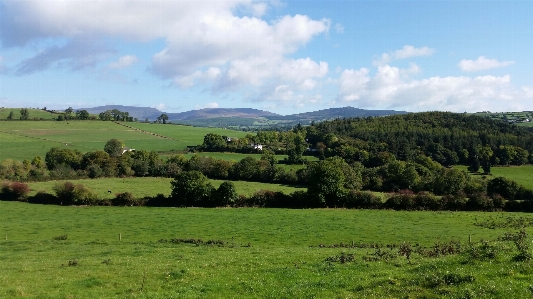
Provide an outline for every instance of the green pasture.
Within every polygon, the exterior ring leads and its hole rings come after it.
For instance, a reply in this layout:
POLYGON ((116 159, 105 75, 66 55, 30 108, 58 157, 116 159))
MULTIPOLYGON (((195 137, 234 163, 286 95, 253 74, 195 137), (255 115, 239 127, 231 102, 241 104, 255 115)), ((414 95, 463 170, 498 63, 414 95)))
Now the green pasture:
MULTIPOLYGON (((491 175, 485 177, 487 178, 496 177, 504 177, 514 181, 523 186, 530 189, 533 189, 533 165, 523 165, 521 166, 497 167, 491 167, 491 175)), ((467 171, 468 166, 454 166, 465 171, 467 171)), ((475 176, 481 176, 480 174, 475 176)))
POLYGON ((186 126, 130 123, 123 123, 127 126, 134 125, 145 131, 107 121, 81 121, 74 120, 61 122, 53 121, 6 121, 0 122, 0 160, 11 159, 21 160, 26 159, 31 159, 36 156, 44 156, 51 147, 65 147, 79 150, 83 152, 103 149, 107 141, 114 138, 124 141, 125 145, 130 148, 152 151, 167 152, 184 150, 188 146, 201 144, 205 135, 212 132, 226 131, 241 135, 245 132, 208 128, 198 128, 186 126), (151 128, 154 131, 146 131, 151 128))
POLYGON ((352 248, 326 248, 333 244, 398 244, 408 242, 430 248, 437 242, 459 241, 465 248, 469 238, 477 244, 482 240, 493 240, 510 230, 501 228, 489 229, 474 224, 486 221, 503 221, 508 218, 532 217, 528 214, 449 212, 412 212, 326 209, 304 210, 274 209, 137 208, 127 207, 70 207, 37 205, 17 202, 0 202, 0 235, 5 238, 0 239, 0 298, 313 298, 531 298, 532 263, 512 260, 516 252, 512 243, 490 243, 495 253, 491 259, 475 259, 466 254, 429 258, 413 253, 409 262, 394 249, 352 248), (212 240, 223 240, 222 246, 213 245, 161 242, 172 238, 212 240), (343 256, 352 258, 342 263, 338 258, 343 256), (388 259, 379 258, 383 253, 388 254, 388 259))
POLYGON ((60 122, 46 121, 41 122, 33 121, 18 121, 16 122, 3 122, 0 128, 0 132, 4 137, 7 133, 12 136, 9 140, 3 141, 0 145, 0 160, 9 159, 30 159, 36 156, 44 156, 51 147, 65 147, 73 149, 77 149, 83 152, 103 149, 106 142, 110 139, 115 138, 124 141, 125 145, 130 148, 161 151, 180 150, 184 148, 176 141, 137 131, 111 122, 97 121, 64 121, 60 122))
POLYGON ((199 145, 203 143, 204 136, 210 133, 218 134, 224 136, 241 138, 251 133, 218 128, 194 127, 190 126, 167 124, 139 123, 122 123, 125 125, 141 130, 158 134, 175 139, 184 144, 184 146, 182 147, 199 145))
MULTIPOLYGON (((170 195, 171 191, 171 183, 172 179, 168 178, 147 177, 143 178, 113 178, 91 179, 57 181, 37 182, 32 182, 28 183, 32 191, 31 196, 39 191, 44 191, 48 193, 53 193, 53 188, 56 184, 70 181, 76 184, 82 184, 97 194, 99 198, 113 198, 117 193, 130 192, 137 198, 148 197, 153 197, 159 194, 170 195)), ((249 196, 260 190, 269 190, 289 194, 299 190, 307 190, 303 187, 291 186, 280 184, 272 184, 256 182, 237 181, 233 181, 238 193, 244 195, 249 196)), ((224 180, 210 180, 213 186, 218 188, 224 180)))
MULTIPOLYGON (((49 120, 57 118, 58 114, 51 113, 40 109, 34 109, 28 108, 29 116, 29 120, 31 120, 38 119, 49 120)), ((12 110, 13 112, 13 119, 16 120, 20 120, 20 116, 21 116, 20 112, 21 108, 0 108, 0 120, 6 120, 12 110)))

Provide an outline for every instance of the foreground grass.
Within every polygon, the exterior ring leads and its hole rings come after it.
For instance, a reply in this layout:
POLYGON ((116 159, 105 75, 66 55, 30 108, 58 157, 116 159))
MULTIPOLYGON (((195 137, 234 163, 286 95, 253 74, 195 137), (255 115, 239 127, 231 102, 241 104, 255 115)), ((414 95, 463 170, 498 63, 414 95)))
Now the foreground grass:
MULTIPOLYGON (((162 194, 166 196, 170 195, 171 191, 171 186, 170 182, 174 179, 168 178, 149 177, 139 178, 134 177, 132 178, 113 178, 91 179, 73 180, 38 182, 32 182, 28 183, 32 191, 29 195, 33 195, 39 191, 43 191, 53 194, 53 188, 56 184, 68 181, 78 184, 84 185, 97 194, 99 198, 113 198, 117 193, 130 192, 137 198, 148 197, 153 197, 158 194, 162 194)), ((280 184, 272 184, 256 182, 233 181, 237 191, 240 194, 249 196, 260 190, 269 190, 289 194, 299 190, 307 190, 303 187, 291 186, 280 184)), ((224 180, 209 180, 217 189, 224 180)))
POLYGON ((446 212, 408 212, 356 210, 214 209, 138 208, 98 207, 87 208, 34 205, 16 202, 0 202, 0 233, 7 234, 9 240, 0 240, 0 297, 5 298, 314 298, 485 298, 526 298, 532 296, 530 285, 533 269, 530 263, 513 261, 514 250, 510 243, 502 244, 495 258, 488 260, 469 259, 465 254, 429 259, 414 254, 409 264, 404 257, 397 256, 387 260, 370 261, 364 257, 374 256, 374 249, 320 248, 316 245, 344 242, 383 243, 417 242, 429 247, 436 241, 461 240, 464 244, 470 234, 473 241, 490 240, 504 233, 505 229, 487 229, 473 224, 485 220, 498 221, 507 217, 531 217, 525 214, 446 212), (226 240, 226 246, 161 243, 157 240, 175 238, 226 240), (342 263, 331 260, 342 253, 355 255, 353 261, 342 263), (60 235, 68 235, 67 240, 51 240, 60 235))

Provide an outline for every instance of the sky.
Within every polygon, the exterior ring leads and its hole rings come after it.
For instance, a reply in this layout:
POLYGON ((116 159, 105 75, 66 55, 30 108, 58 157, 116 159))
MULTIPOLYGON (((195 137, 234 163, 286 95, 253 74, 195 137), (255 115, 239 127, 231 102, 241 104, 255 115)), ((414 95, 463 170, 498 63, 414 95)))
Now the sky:
POLYGON ((217 1, 123 0, 92 1, 86 0, 0 0, 0 107, 64 109, 87 108, 104 105, 125 105, 156 108, 164 112, 180 112, 204 108, 254 108, 282 114, 289 114, 350 106, 365 109, 390 109, 408 111, 496 112, 533 110, 533 1, 407 1, 221 0, 217 1))

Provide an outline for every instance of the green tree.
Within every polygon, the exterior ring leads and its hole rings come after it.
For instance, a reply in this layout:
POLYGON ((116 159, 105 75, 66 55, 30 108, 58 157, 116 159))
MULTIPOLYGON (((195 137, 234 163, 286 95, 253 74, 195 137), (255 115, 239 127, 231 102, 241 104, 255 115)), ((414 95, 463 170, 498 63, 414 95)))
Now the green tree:
POLYGON ((20 111, 20 120, 28 120, 29 118, 29 110, 26 108, 22 108, 20 111))
POLYGON ((13 120, 14 116, 14 115, 13 111, 10 111, 9 116, 8 114, 7 120, 13 120))
POLYGON ((309 165, 307 179, 309 196, 314 199, 314 203, 318 206, 333 206, 345 195, 347 191, 345 187, 346 179, 343 169, 343 164, 346 164, 340 157, 332 157, 309 165))
POLYGON ((204 136, 203 144, 202 144, 201 148, 206 151, 224 151, 227 147, 226 143, 226 139, 222 136, 221 135, 212 133, 208 133, 208 134, 204 136))
POLYGON ((231 206, 236 202, 238 198, 238 194, 234 185, 231 181, 224 181, 214 193, 213 196, 213 206, 231 206))
POLYGON ((444 167, 440 172, 435 179, 434 186, 434 192, 439 195, 452 194, 456 194, 464 189, 467 183, 468 176, 465 172, 458 169, 452 168, 448 169, 444 167))
POLYGON ((89 114, 87 110, 83 110, 79 111, 76 111, 76 118, 80 120, 85 120, 89 119, 89 114))
POLYGON ((266 161, 273 167, 276 163, 277 162, 276 160, 275 153, 272 151, 268 149, 263 149, 262 153, 261 154, 261 160, 266 161))
POLYGON ((65 112, 66 119, 71 119, 71 115, 73 111, 73 109, 74 108, 70 107, 66 109, 65 112))
POLYGON ((177 175, 171 183, 171 198, 174 202, 174 206, 204 206, 210 199, 213 194, 214 188, 208 181, 207 177, 198 171, 183 171, 177 175))
POLYGON ((104 151, 110 155, 108 156, 114 157, 118 157, 123 154, 124 147, 125 147, 123 142, 117 139, 111 139, 106 142, 106 143, 104 147, 104 151))
POLYGON ((46 154, 45 159, 46 164, 49 170, 53 170, 54 169, 62 164, 68 166, 73 169, 79 169, 82 158, 82 153, 77 150, 73 150, 69 149, 54 147, 49 150, 46 154))
POLYGON ((157 120, 159 123, 163 122, 161 123, 166 124, 167 120, 169 119, 168 115, 164 114, 161 114, 158 118, 157 116, 157 120))
POLYGON ((479 159, 481 166, 483 169, 485 174, 489 174, 491 169, 491 159, 493 155, 493 152, 490 146, 484 146, 478 150, 479 155, 479 159))

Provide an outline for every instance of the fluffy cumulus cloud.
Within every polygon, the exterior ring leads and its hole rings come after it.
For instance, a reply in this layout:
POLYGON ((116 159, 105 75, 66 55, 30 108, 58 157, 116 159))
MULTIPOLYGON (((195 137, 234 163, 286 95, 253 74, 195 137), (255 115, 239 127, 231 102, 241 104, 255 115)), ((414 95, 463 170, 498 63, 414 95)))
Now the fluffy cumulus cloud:
POLYGON ((123 69, 128 67, 132 65, 138 61, 138 58, 134 55, 127 55, 120 57, 118 60, 109 64, 109 68, 114 69, 123 69))
MULTIPOLYGON (((327 63, 313 61, 309 58, 303 59, 293 59, 288 57, 316 36, 328 32, 331 25, 328 19, 312 19, 305 15, 287 15, 268 21, 261 18, 276 1, 260 0, 238 0, 210 1, 207 6, 204 1, 128 1, 124 0, 106 1, 77 1, 73 0, 53 1, 28 0, 24 1, 4 1, 0 13, 0 26, 11 30, 0 30, 0 40, 3 47, 22 47, 39 44, 42 50, 20 62, 15 72, 20 76, 54 67, 68 66, 74 70, 105 63, 108 69, 123 69, 139 61, 134 54, 123 56, 113 62, 108 61, 117 54, 108 41, 119 40, 139 44, 156 41, 164 41, 164 47, 154 54, 148 69, 152 74, 185 89, 200 84, 211 86, 212 92, 229 92, 250 86, 263 89, 269 85, 271 93, 276 93, 274 86, 285 85, 293 92, 313 90, 319 83, 315 80, 324 76, 327 71, 327 63), (279 69, 287 69, 288 73, 281 73, 279 69)), ((342 31, 340 24, 335 30, 342 31)))
POLYGON ((420 48, 416 48, 410 45, 405 45, 403 48, 389 53, 383 53, 380 58, 374 61, 374 65, 381 65, 386 64, 394 60, 404 59, 412 57, 423 56, 431 56, 435 51, 435 50, 426 46, 420 48))
POLYGON ((376 73, 372 76, 367 68, 356 70, 344 70, 338 80, 339 92, 336 99, 338 103, 348 104, 363 108, 385 109, 387 108, 404 109, 408 111, 423 111, 442 110, 459 112, 466 111, 480 111, 485 110, 502 111, 525 110, 533 98, 532 89, 525 87, 517 88, 511 84, 511 79, 509 75, 501 76, 485 76, 469 77, 465 76, 451 77, 433 77, 422 79, 414 79, 409 76, 405 76, 406 70, 388 65, 382 65, 377 67, 376 73))
POLYGON ((219 104, 215 102, 211 102, 203 105, 195 105, 196 109, 213 108, 219 108, 219 104))
POLYGON ((467 72, 473 72, 490 69, 499 68, 507 66, 514 64, 514 61, 503 61, 501 62, 495 59, 489 59, 483 56, 479 56, 477 60, 468 60, 464 59, 460 61, 458 65, 461 70, 467 72))

